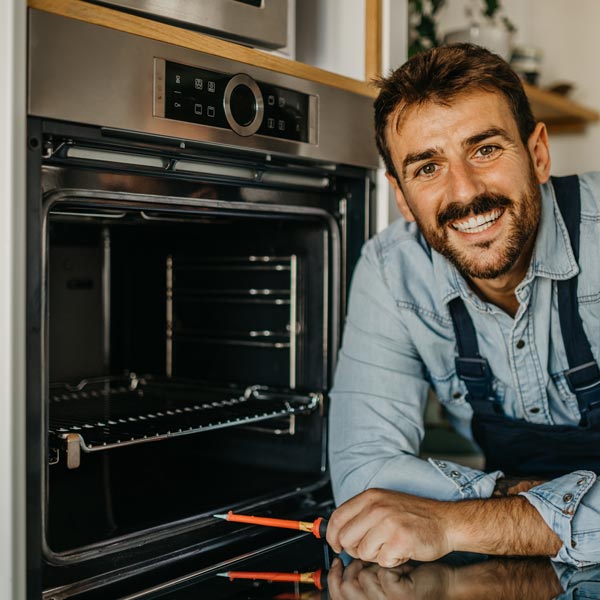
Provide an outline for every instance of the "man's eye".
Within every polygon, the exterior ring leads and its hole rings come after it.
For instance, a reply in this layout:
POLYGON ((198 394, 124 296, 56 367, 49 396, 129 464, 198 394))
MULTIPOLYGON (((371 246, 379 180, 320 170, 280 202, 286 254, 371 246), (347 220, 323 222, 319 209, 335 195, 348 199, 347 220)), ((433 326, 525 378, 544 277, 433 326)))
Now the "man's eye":
POLYGON ((478 150, 478 154, 485 157, 489 156, 495 153, 498 149, 498 147, 493 145, 487 145, 482 147, 478 150))
POLYGON ((426 175, 430 175, 434 174, 437 169, 437 165, 433 163, 428 163, 417 170, 416 174, 419 175, 421 174, 426 175))

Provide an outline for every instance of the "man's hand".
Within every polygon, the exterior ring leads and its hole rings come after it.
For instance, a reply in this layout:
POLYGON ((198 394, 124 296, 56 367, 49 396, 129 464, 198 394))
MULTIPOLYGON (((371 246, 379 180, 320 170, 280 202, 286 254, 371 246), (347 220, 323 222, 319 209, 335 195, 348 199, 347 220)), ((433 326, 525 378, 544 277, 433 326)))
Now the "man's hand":
POLYGON ((327 578, 329 598, 333 600, 425 600, 434 598, 438 600, 450 598, 452 568, 441 563, 425 563, 426 566, 417 567, 404 565, 388 569, 375 564, 354 560, 345 569, 339 559, 332 564, 327 578))
POLYGON ((496 555, 555 556, 561 546, 561 541, 549 528, 534 507, 522 496, 451 502, 437 501, 387 490, 370 489, 356 496, 340 506, 331 516, 327 530, 327 541, 337 553, 343 549, 353 557, 388 567, 395 567, 411 559, 419 561, 433 561, 453 551, 465 551, 496 555))
POLYGON ((549 559, 514 559, 500 558, 462 566, 452 566, 439 562, 421 564, 416 566, 408 565, 387 569, 374 564, 355 560, 344 569, 339 559, 333 563, 328 575, 328 589, 330 600, 455 600, 468 598, 472 600, 487 600, 491 598, 501 598, 505 600, 546 600, 557 597, 563 590, 549 559))
POLYGON ((522 492, 525 492, 538 485, 545 483, 545 481, 534 478, 524 478, 502 477, 497 480, 493 494, 494 497, 504 497, 513 495, 517 495, 522 492))
POLYGON ((342 505, 332 514, 327 527, 327 541, 337 553, 344 550, 353 557, 366 561, 375 562, 384 567, 393 567, 412 559, 423 561, 432 561, 443 556, 453 550, 448 535, 451 528, 441 502, 386 490, 370 489, 356 496, 342 505))

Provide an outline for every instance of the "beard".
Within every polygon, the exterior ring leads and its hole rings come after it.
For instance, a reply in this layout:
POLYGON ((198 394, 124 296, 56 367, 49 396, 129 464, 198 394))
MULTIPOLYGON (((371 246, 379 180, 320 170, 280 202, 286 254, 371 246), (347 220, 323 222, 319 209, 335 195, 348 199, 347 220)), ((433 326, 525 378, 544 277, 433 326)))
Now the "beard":
POLYGON ((530 169, 527 189, 517 200, 498 194, 485 193, 476 197, 468 204, 453 202, 440 211, 437 216, 437 228, 427 227, 417 220, 418 225, 426 240, 431 247, 450 261, 465 278, 492 279, 508 273, 527 247, 528 243, 536 233, 541 213, 541 193, 533 169, 530 169), (500 218, 510 218, 508 233, 503 235, 503 240, 497 239, 480 243, 460 246, 449 239, 448 222, 482 214, 498 208, 504 212, 500 218))

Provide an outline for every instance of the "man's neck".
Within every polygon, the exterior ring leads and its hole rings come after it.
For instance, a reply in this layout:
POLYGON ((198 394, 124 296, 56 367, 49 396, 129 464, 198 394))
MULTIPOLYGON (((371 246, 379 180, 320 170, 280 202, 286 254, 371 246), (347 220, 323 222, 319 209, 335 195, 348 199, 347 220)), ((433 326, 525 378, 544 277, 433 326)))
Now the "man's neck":
POLYGON ((492 279, 484 279, 470 278, 470 284, 481 299, 497 306, 503 310, 513 318, 515 317, 519 306, 519 302, 515 295, 515 291, 517 287, 523 280, 528 270, 533 250, 534 240, 532 240, 508 273, 499 277, 492 279))

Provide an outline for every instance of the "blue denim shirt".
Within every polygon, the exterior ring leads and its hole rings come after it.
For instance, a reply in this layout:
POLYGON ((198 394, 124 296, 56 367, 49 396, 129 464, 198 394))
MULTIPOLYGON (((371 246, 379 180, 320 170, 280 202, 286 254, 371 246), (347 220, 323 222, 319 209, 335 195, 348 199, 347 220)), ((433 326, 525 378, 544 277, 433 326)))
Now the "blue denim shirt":
MULTIPOLYGON (((470 440, 472 410, 465 398, 467 390, 455 371, 456 342, 447 302, 460 295, 473 321, 481 354, 489 360, 495 377, 494 388, 507 416, 535 423, 578 425, 580 415, 576 398, 568 389, 563 373, 568 367, 558 316, 556 282, 578 276, 579 311, 596 360, 600 359, 600 172, 580 176, 581 195, 580 262, 578 267, 550 184, 543 185, 541 219, 529 270, 515 291, 519 306, 514 318, 492 304, 480 300, 449 261, 428 247, 415 224, 400 220, 366 243, 353 277, 342 347, 339 355, 332 397, 329 453, 335 500, 340 503, 367 488, 379 487, 442 500, 489 498, 502 471, 487 473, 446 461, 420 459, 419 451, 424 432, 424 413, 429 387, 433 388, 456 430, 470 440)), ((593 471, 577 471, 538 486, 523 494, 564 543, 554 559, 580 567, 600 561, 600 486, 593 471)))

